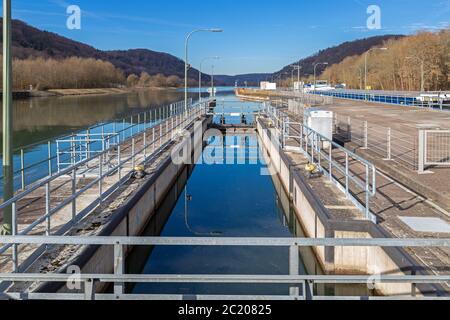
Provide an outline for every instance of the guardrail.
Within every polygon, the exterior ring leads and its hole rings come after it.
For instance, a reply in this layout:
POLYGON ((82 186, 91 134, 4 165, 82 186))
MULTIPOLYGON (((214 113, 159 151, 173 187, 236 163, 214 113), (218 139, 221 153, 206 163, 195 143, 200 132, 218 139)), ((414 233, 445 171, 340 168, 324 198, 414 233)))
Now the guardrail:
POLYGON ((432 166, 450 166, 450 130, 420 130, 418 140, 419 138, 419 160, 418 169, 420 173, 423 173, 427 167, 432 166))
POLYGON ((346 196, 364 214, 365 218, 377 224, 377 217, 370 211, 370 199, 376 195, 376 167, 371 163, 359 156, 312 129, 302 123, 292 122, 287 114, 270 105, 266 105, 266 112, 268 116, 272 121, 278 133, 279 144, 284 150, 293 146, 287 146, 287 140, 295 141, 294 146, 308 158, 311 163, 317 165, 319 171, 325 174, 346 196), (358 199, 360 192, 364 195, 362 200, 358 199), (353 170, 361 170, 363 174, 353 170))
POLYGON ((396 162, 412 170, 418 170, 418 136, 415 134, 407 134, 400 131, 353 118, 349 116, 335 115, 335 134, 343 143, 352 142, 362 148, 370 150, 376 154, 382 159, 396 162))
MULTIPOLYGON (((209 100, 192 106, 189 110, 173 116, 160 123, 158 133, 155 127, 150 128, 146 131, 136 133, 121 144, 100 152, 95 155, 38 182, 29 188, 1 204, 0 211, 11 208, 12 214, 12 235, 19 236, 27 235, 31 233, 44 233, 48 236, 52 234, 51 218, 57 215, 69 215, 63 211, 66 207, 70 213, 67 223, 57 227, 60 228, 52 233, 58 235, 64 234, 73 225, 91 212, 130 178, 134 171, 136 163, 139 159, 144 163, 154 160, 175 137, 177 133, 191 125, 194 120, 205 113, 209 100), (29 206, 37 202, 41 201, 45 205, 33 209, 33 216, 36 216, 35 220, 19 227, 17 220, 22 211, 27 211, 29 206), (80 210, 77 205, 77 199, 89 191, 98 193, 98 197, 80 210), (84 185, 77 187, 77 183, 89 172, 95 176, 84 185), (63 195, 61 191, 64 187, 69 189, 69 195, 63 195), (148 141, 148 130, 151 130, 152 141, 148 141), (56 206, 51 204, 57 200, 56 206)), ((37 257, 42 254, 42 250, 33 252, 30 257, 25 259, 22 265, 20 263, 18 246, 14 245, 12 249, 13 271, 19 271, 25 268, 37 257)), ((7 245, 0 248, 0 255, 5 253, 11 246, 7 245)))
MULTIPOLYGON (((58 151, 62 153, 66 152, 70 153, 74 151, 73 146, 57 149, 57 140, 73 140, 82 135, 90 136, 101 135, 107 132, 118 136, 120 142, 161 122, 174 115, 182 113, 184 108, 184 101, 180 101, 175 103, 136 114, 120 119, 109 121, 111 122, 97 124, 86 129, 69 135, 56 138, 51 140, 38 142, 28 146, 23 147, 14 151, 18 155, 14 161, 16 165, 19 164, 20 168, 14 171, 14 179, 15 191, 24 190, 38 180, 52 175, 58 171, 58 151), (27 158, 33 158, 32 162, 27 161, 27 158)), ((95 149, 95 141, 90 141, 85 147, 95 149)), ((189 105, 192 106, 192 99, 189 99, 189 105)), ((4 176, 0 176, 1 181, 4 176)))
POLYGON ((411 291, 398 296, 371 297, 381 299, 450 299, 448 292, 438 292, 432 296, 424 296, 417 289, 417 284, 444 284, 450 281, 450 275, 437 275, 433 274, 417 275, 415 267, 411 265, 411 270, 392 270, 390 274, 368 275, 300 275, 300 258, 299 249, 305 247, 369 247, 396 248, 421 247, 425 248, 450 246, 450 239, 333 239, 289 238, 205 238, 129 237, 25 237, 18 236, 14 237, 0 237, 0 242, 11 245, 36 245, 52 247, 56 245, 97 246, 108 246, 113 247, 112 263, 114 267, 113 274, 105 274, 17 273, 0 274, 0 282, 6 283, 45 282, 80 284, 80 288, 61 293, 55 292, 9 292, 5 289, 0 297, 6 299, 93 300, 116 300, 187 299, 182 295, 167 295, 131 294, 125 292, 125 283, 212 283, 247 284, 283 284, 289 286, 287 295, 258 296, 226 295, 191 296, 192 299, 282 299, 300 300, 371 299, 366 296, 321 296, 316 293, 315 284, 365 284, 373 288, 381 284, 392 283, 411 284, 411 291), (255 247, 289 247, 287 273, 280 275, 257 275, 173 274, 125 274, 126 251, 128 246, 188 246, 255 247), (113 293, 97 293, 96 288, 97 283, 113 284, 113 293))
POLYGON ((372 92, 353 90, 333 90, 329 91, 311 91, 312 94, 323 96, 333 97, 341 99, 355 100, 359 100, 376 103, 400 105, 444 111, 450 111, 450 101, 443 98, 427 99, 422 100, 416 99, 420 96, 419 92, 416 97, 413 93, 373 91, 372 92))

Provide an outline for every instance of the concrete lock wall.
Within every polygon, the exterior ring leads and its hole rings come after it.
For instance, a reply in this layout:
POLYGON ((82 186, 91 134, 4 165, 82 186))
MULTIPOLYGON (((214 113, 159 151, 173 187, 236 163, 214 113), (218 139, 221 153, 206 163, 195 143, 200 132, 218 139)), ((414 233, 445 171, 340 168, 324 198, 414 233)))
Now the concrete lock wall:
MULTIPOLYGON (((278 175, 283 186, 287 193, 291 195, 292 205, 306 236, 313 238, 383 238, 388 237, 374 224, 367 221, 333 221, 327 210, 313 192, 301 174, 292 169, 295 165, 278 146, 278 142, 272 139, 275 135, 275 129, 269 127, 259 118, 257 124, 258 133, 266 154, 269 158, 269 164, 278 175)), ((317 247, 313 249, 318 261, 326 273, 347 274, 398 275, 411 274, 411 269, 415 269, 415 262, 406 253, 403 249, 393 248, 367 247, 341 247, 329 248, 317 247)), ((389 295, 410 295, 412 288, 411 284, 383 284, 375 283, 376 289, 380 294, 389 295)), ((429 290, 431 286, 422 286, 418 289, 429 290)))
MULTIPOLYGON (((161 163, 155 171, 150 179, 143 184, 114 214, 114 217, 98 236, 139 236, 155 213, 159 205, 185 168, 186 164, 175 164, 171 158, 170 153, 161 163)), ((112 246, 89 246, 83 250, 80 254, 71 261, 70 265, 75 265, 80 267, 82 273, 95 274, 110 274, 114 272, 114 250, 112 246)), ((194 154, 194 150, 202 150, 203 146, 203 139, 194 139, 193 127, 190 129, 191 139, 185 139, 176 147, 181 150, 185 147, 190 153, 191 160, 195 163, 194 156, 199 156, 199 154, 194 154)), ((35 290, 41 292, 69 292, 66 286, 62 284, 44 283, 35 290)), ((207 130, 208 125, 211 121, 210 117, 203 119, 202 124, 200 129, 202 134, 207 130)), ((111 284, 96 284, 96 292, 102 292, 111 284)), ((125 256, 132 248, 124 248, 125 256)), ((60 272, 66 272, 66 268, 60 272)))

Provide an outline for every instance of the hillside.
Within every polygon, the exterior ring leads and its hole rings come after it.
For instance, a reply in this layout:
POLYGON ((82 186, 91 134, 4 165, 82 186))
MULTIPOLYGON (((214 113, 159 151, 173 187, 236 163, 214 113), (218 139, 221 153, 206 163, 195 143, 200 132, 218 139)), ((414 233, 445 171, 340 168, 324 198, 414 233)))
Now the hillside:
MULTIPOLYGON (((19 20, 13 20, 12 24, 13 26, 12 36, 14 57, 22 59, 33 57, 39 57, 60 59, 70 57, 95 58, 110 62, 116 67, 120 69, 127 75, 134 73, 139 74, 144 71, 152 75, 160 73, 166 76, 175 75, 184 78, 184 64, 183 60, 169 54, 143 49, 138 49, 123 51, 102 51, 88 45, 61 36, 55 33, 40 30, 29 25, 19 20)), ((191 69, 189 75, 191 79, 198 79, 198 70, 191 69)), ((3 21, 0 17, 0 27, 3 21)), ((0 32, 0 41, 2 41, 2 35, 0 32)), ((210 79, 206 74, 204 79, 210 79)))
MULTIPOLYGON (((295 65, 300 64, 302 68, 301 73, 302 76, 306 76, 313 75, 314 71, 314 64, 321 62, 327 62, 331 65, 337 64, 343 61, 345 58, 362 54, 373 47, 382 45, 386 41, 393 39, 399 39, 405 36, 401 35, 386 35, 382 36, 377 36, 343 43, 337 46, 322 50, 311 56, 293 63, 295 65)), ((274 74, 276 76, 283 74, 283 79, 291 76, 292 68, 290 64, 274 74)), ((321 65, 316 68, 317 75, 320 75, 324 71, 325 67, 321 65)))
POLYGON ((227 86, 234 86, 237 80, 239 86, 243 86, 246 81, 248 86, 252 86, 259 85, 260 81, 270 80, 272 76, 272 74, 266 73, 254 73, 252 74, 245 74, 232 76, 224 75, 219 75, 215 76, 215 80, 220 83, 227 86))

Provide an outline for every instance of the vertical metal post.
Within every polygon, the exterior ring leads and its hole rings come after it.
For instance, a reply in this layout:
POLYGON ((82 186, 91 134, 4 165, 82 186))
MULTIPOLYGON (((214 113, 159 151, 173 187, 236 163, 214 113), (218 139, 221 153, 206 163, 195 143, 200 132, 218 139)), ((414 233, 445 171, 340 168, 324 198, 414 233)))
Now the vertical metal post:
POLYGON ((364 149, 368 149, 368 122, 366 121, 364 121, 364 149))
MULTIPOLYGON (((114 273, 116 276, 119 275, 123 275, 125 270, 124 255, 123 247, 120 243, 116 243, 114 246, 114 273)), ((122 282, 115 282, 114 285, 114 293, 117 297, 118 296, 122 295, 124 292, 124 283, 122 282)))
POLYGON ((117 150, 117 158, 118 168, 118 172, 119 182, 122 179, 121 174, 121 147, 122 146, 118 145, 117 150))
POLYGON ((143 141, 144 155, 144 159, 148 158, 147 157, 147 135, 145 131, 144 130, 143 137, 143 141))
POLYGON ((329 163, 329 178, 331 182, 333 179, 333 168, 332 155, 332 151, 333 147, 331 142, 329 142, 329 161, 328 159, 329 163))
POLYGON ((45 201, 46 227, 46 236, 50 236, 51 232, 51 219, 50 215, 51 207, 50 188, 50 184, 48 181, 45 186, 45 201))
POLYGON ((22 148, 20 152, 21 162, 21 189, 24 190, 25 190, 25 166, 24 151, 22 148))
POLYGON ((426 148, 426 134, 425 130, 419 130, 419 134, 418 139, 419 139, 418 146, 418 169, 419 173, 423 173, 425 172, 425 168, 426 148))
POLYGON ((387 160, 391 160, 392 158, 392 141, 391 128, 388 128, 387 133, 387 160))
MULTIPOLYGON (((12 142, 13 129, 12 106, 12 63, 11 50, 12 46, 11 39, 11 0, 3 0, 3 100, 3 183, 3 201, 6 201, 12 198, 14 194, 13 177, 13 165, 12 142)), ((9 235, 12 233, 12 207, 8 206, 3 211, 3 224, 0 231, 0 234, 9 235)))
MULTIPOLYGON (((12 214, 12 236, 16 236, 18 232, 17 225, 18 227, 17 216, 17 206, 15 201, 11 206, 12 214)), ((17 272, 19 263, 18 262, 18 246, 17 244, 13 244, 12 251, 13 271, 13 272, 17 272)))
POLYGON ((135 166, 135 140, 133 137, 132 142, 132 152, 131 150, 132 154, 132 170, 134 170, 135 166))
MULTIPOLYGON (((291 245, 289 249, 289 274, 292 276, 299 275, 299 253, 298 246, 294 245, 291 245)), ((297 287, 290 287, 290 295, 293 296, 299 296, 299 288, 297 287)))
POLYGON ((48 153, 48 167, 49 177, 52 176, 52 160, 51 147, 51 143, 52 142, 48 141, 48 147, 47 145, 48 153))
MULTIPOLYGON (((72 172, 72 196, 74 196, 76 192, 76 169, 74 168, 72 172)), ((72 201, 72 220, 75 219, 76 215, 76 199, 75 197, 72 201)))
POLYGON ((156 144, 156 138, 155 127, 153 127, 152 130, 152 147, 153 153, 155 152, 156 144))
POLYGON ((349 155, 346 151, 345 156, 346 154, 345 165, 345 175, 346 191, 346 195, 348 198, 349 194, 349 155))
POLYGON ((101 206, 103 202, 102 196, 103 192, 103 161, 102 163, 101 158, 100 156, 99 163, 99 198, 99 202, 101 206))
POLYGON ((370 190, 369 171, 369 165, 366 164, 366 180, 365 193, 365 197, 366 209, 365 207, 366 213, 366 219, 369 220, 370 220, 370 190))

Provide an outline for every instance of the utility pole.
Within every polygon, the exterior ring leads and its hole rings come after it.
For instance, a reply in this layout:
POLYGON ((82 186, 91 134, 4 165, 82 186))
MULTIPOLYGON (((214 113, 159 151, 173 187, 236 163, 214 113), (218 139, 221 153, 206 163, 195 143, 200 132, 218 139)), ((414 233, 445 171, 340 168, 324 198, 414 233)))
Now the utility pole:
MULTIPOLYGON (((12 198, 14 194, 13 183, 13 169, 12 146, 12 72, 11 49, 11 0, 3 0, 3 202, 7 201, 12 198)), ((12 210, 11 206, 9 206, 4 209, 3 224, 0 231, 3 235, 12 235, 12 210)))

